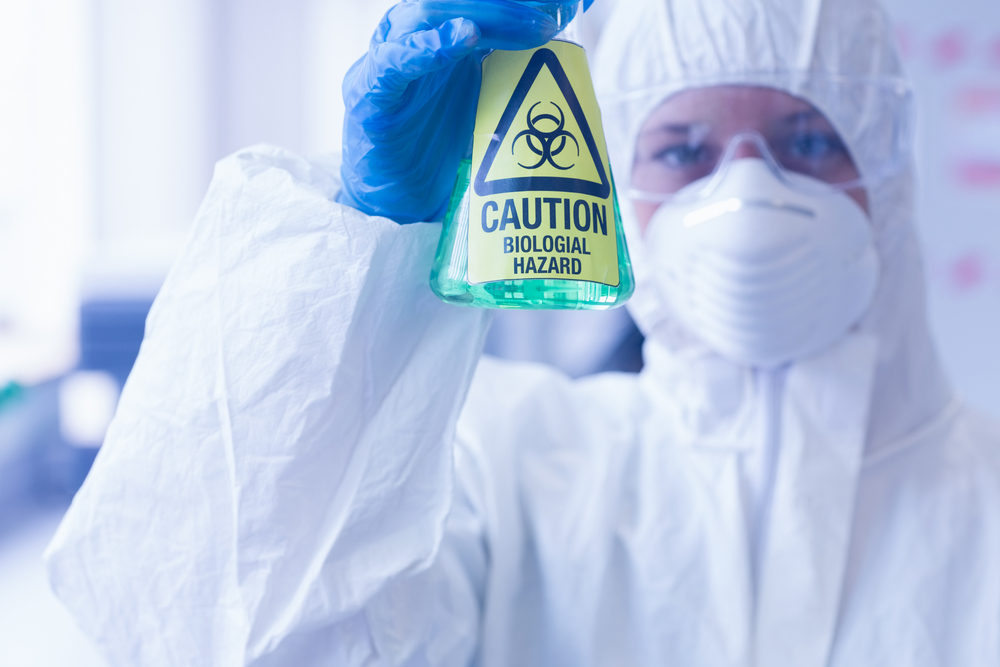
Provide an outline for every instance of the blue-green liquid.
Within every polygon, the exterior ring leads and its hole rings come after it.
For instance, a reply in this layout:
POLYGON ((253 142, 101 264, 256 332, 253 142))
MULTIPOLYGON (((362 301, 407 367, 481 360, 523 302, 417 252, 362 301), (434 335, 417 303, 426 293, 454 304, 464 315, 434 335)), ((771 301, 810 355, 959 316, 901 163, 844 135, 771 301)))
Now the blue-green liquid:
POLYGON ((617 199, 614 200, 614 209, 619 278, 617 287, 589 281, 554 279, 525 279, 496 281, 470 285, 467 279, 468 267, 468 232, 471 189, 471 160, 467 159, 461 163, 433 265, 430 282, 433 291, 443 300, 451 304, 488 308, 539 309, 579 309, 604 310, 623 304, 633 293, 634 281, 623 232, 617 199))

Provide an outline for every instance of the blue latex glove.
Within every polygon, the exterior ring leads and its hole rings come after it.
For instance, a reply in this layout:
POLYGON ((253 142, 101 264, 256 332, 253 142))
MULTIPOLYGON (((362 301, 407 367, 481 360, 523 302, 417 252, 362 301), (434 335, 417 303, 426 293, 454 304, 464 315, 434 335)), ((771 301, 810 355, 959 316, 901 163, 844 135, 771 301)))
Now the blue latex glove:
POLYGON ((342 85, 346 108, 343 139, 342 190, 337 200, 370 215, 386 216, 400 223, 441 219, 454 185, 459 164, 468 151, 474 123, 481 78, 481 59, 490 48, 517 50, 537 47, 549 41, 559 28, 553 18, 536 7, 545 5, 571 7, 579 0, 405 0, 388 11, 375 32, 367 55, 351 67, 342 85))

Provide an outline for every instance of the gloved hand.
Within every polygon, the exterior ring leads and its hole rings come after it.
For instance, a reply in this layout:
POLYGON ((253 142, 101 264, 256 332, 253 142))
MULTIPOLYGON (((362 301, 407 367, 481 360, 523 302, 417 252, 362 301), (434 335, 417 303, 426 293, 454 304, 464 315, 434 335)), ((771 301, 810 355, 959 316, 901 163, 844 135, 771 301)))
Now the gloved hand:
POLYGON ((551 39, 560 28, 555 19, 538 8, 570 9, 579 0, 405 0, 388 11, 376 30, 366 56, 353 65, 344 79, 343 90, 346 108, 343 141, 342 190, 337 200, 368 214, 388 217, 400 223, 432 220, 444 213, 460 162, 468 150, 473 129, 481 77, 481 59, 490 48, 517 50, 538 47, 551 39))

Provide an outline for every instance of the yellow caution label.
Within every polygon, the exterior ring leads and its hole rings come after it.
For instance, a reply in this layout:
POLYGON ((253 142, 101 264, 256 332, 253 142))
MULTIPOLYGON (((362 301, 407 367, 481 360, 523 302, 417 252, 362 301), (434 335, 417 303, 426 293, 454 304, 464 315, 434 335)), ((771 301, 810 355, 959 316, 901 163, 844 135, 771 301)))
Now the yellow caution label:
POLYGON ((561 279, 591 281, 617 287, 619 281, 613 188, 602 123, 583 47, 556 40, 536 49, 524 51, 495 51, 484 59, 482 85, 475 127, 472 163, 473 182, 470 200, 468 279, 472 284, 511 279, 561 279))

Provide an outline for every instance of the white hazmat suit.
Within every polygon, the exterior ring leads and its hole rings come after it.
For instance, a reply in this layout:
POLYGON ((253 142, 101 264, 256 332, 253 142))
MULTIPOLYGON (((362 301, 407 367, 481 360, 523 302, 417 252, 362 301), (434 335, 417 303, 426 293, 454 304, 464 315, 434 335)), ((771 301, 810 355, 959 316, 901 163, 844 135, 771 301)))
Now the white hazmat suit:
MULTIPOLYGON (((882 273, 874 303, 859 325, 826 351, 766 373, 724 361, 676 326, 648 283, 650 261, 630 221, 638 284, 632 312, 648 337, 642 374, 606 374, 574 381, 547 367, 478 358, 489 313, 440 304, 426 284, 440 227, 434 224, 399 225, 335 204, 336 169, 262 146, 221 161, 188 245, 151 310, 144 344, 102 452, 47 553, 53 586, 114 665, 310 666, 329 665, 636 665, 850 667, 894 665, 948 667, 1000 664, 1000 430, 955 401, 940 370, 925 322, 921 266, 912 224, 911 179, 905 172, 868 193, 882 273)), ((801 67, 856 75, 895 74, 898 68, 885 15, 863 0, 699 0, 622 0, 595 60, 598 92, 648 80, 722 74, 734 82, 754 72, 801 67)), ((629 149, 645 110, 604 118, 622 192, 627 191, 629 149)), ((863 169, 866 133, 880 130, 862 106, 852 127, 842 119, 840 129, 863 169)))

